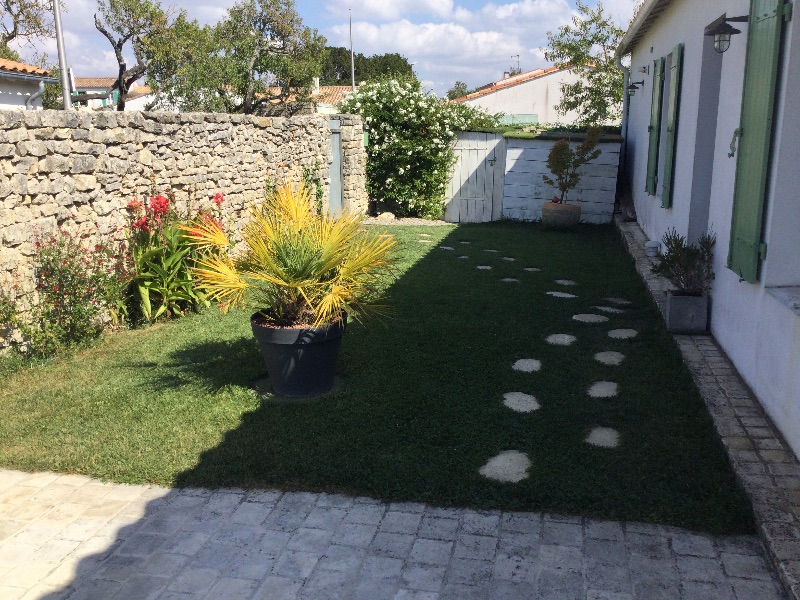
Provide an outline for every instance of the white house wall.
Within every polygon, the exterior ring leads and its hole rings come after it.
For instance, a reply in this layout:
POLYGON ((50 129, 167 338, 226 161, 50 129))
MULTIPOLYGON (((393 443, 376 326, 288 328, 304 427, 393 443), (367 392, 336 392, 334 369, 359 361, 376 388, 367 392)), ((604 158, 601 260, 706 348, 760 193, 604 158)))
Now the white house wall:
POLYGON ((579 80, 579 76, 568 71, 557 71, 537 78, 490 93, 480 97, 462 102, 468 105, 482 107, 492 114, 500 112, 508 114, 537 114, 539 123, 550 123, 557 122, 570 124, 576 122, 578 115, 574 110, 563 116, 558 114, 554 106, 561 102, 560 83, 573 83, 579 80))
POLYGON ((734 131, 739 127, 746 51, 747 23, 734 23, 743 33, 733 36, 729 50, 722 57, 713 159, 709 165, 696 165, 694 159, 697 143, 698 114, 707 102, 717 102, 717 98, 700 95, 703 45, 712 43, 702 29, 723 14, 731 16, 748 15, 751 6, 747 0, 722 0, 714 2, 674 0, 632 52, 632 81, 646 81, 630 102, 628 141, 628 167, 638 222, 650 239, 659 240, 671 226, 684 235, 690 234, 690 201, 694 178, 711 177, 708 204, 708 226, 717 236, 714 266, 716 276, 712 291, 711 331, 796 453, 800 455, 800 309, 792 309, 791 300, 800 301, 800 287, 775 290, 769 286, 800 286, 800 143, 800 114, 800 35, 792 35, 799 14, 785 28, 783 71, 779 85, 769 193, 763 224, 768 251, 756 285, 741 281, 738 275, 726 267, 730 236, 737 159, 728 156, 734 131), (677 137, 673 207, 668 209, 661 208, 662 181, 658 182, 656 197, 645 192, 648 151, 648 130, 653 83, 653 59, 670 54, 677 43, 685 44, 680 115, 677 137), (639 67, 649 65, 649 74, 639 73, 639 67))
MULTIPOLYGON (((38 81, 28 81, 17 79, 8 79, 0 77, 0 110, 15 109, 26 109, 25 101, 39 90, 38 81)), ((33 105, 38 109, 42 108, 41 97, 34 101, 33 105)))

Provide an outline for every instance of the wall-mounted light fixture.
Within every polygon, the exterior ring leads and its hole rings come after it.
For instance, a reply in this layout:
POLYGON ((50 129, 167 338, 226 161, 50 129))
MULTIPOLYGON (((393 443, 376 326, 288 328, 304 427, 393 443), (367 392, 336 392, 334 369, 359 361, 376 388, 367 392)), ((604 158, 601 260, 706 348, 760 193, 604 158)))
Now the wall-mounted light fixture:
POLYGON ((644 80, 643 80, 639 82, 634 82, 630 84, 627 88, 627 93, 629 97, 635 96, 635 92, 639 89, 639 86, 643 86, 644 84, 644 80))
POLYGON ((749 18, 746 14, 745 16, 727 18, 723 16, 718 19, 705 28, 704 36, 713 36, 714 40, 714 48, 716 52, 723 53, 728 50, 730 46, 731 36, 737 34, 741 33, 741 30, 735 28, 728 23, 731 22, 748 22, 749 18))
POLYGON ((649 74, 649 65, 645 65, 645 66, 639 68, 638 71, 640 73, 645 74, 649 74))

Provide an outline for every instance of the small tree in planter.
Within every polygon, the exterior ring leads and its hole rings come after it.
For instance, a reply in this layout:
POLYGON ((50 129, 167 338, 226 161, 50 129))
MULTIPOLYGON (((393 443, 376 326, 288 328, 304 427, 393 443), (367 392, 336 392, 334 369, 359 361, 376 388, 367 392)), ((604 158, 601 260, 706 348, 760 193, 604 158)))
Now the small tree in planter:
POLYGON ((654 274, 667 278, 677 288, 666 292, 665 317, 669 331, 687 333, 700 333, 707 331, 708 303, 708 293, 714 278, 713 265, 713 251, 716 241, 715 235, 712 231, 701 236, 696 244, 688 244, 686 238, 672 228, 664 234, 662 240, 665 250, 659 263, 651 268, 654 274))
POLYGON ((566 205, 568 192, 575 188, 581 180, 579 168, 595 159, 601 154, 601 150, 597 148, 601 131, 600 127, 590 127, 583 142, 573 149, 565 138, 556 142, 551 149, 548 156, 547 165, 553 176, 543 175, 544 182, 558 189, 559 195, 553 197, 552 202, 546 202, 542 208, 542 221, 544 226, 557 228, 574 227, 579 222, 581 210, 579 205, 566 205))

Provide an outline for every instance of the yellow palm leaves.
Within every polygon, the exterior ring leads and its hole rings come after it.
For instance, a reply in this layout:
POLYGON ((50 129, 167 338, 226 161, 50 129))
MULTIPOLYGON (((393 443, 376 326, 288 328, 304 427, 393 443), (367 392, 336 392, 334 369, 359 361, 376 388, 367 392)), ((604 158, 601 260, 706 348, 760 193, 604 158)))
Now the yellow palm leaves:
MULTIPOLYGON (((345 214, 334 218, 318 214, 309 189, 302 183, 296 187, 284 182, 259 206, 252 208, 242 231, 243 249, 233 256, 211 252, 199 263, 195 271, 199 284, 210 298, 219 302, 222 310, 251 303, 265 310, 265 316, 279 326, 317 326, 338 320, 346 313, 358 318, 374 310, 387 274, 391 273, 391 253, 396 243, 391 236, 370 233, 360 226, 359 215, 345 214)), ((194 244, 208 249, 227 247, 227 240, 217 223, 206 223, 189 232, 194 244)))

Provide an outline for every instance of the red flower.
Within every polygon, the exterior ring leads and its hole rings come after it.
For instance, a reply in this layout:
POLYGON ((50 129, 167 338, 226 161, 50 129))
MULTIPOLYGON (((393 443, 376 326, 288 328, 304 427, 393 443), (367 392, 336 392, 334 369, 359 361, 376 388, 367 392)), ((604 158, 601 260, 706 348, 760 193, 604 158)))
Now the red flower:
POLYGON ((137 199, 131 199, 127 205, 127 209, 133 213, 137 212, 144 206, 143 202, 137 199))
POLYGON ((147 217, 143 216, 132 224, 132 229, 148 232, 150 231, 150 226, 149 228, 147 217))
POLYGON ((208 213, 200 214, 200 218, 208 224, 212 224, 222 231, 223 227, 221 222, 208 213))
POLYGON ((219 206, 224 202, 224 194, 220 192, 220 193, 215 194, 215 195, 212 202, 216 205, 219 206))
POLYGON ((150 208, 154 215, 166 214, 169 209, 169 199, 163 196, 158 196, 150 198, 150 208))

